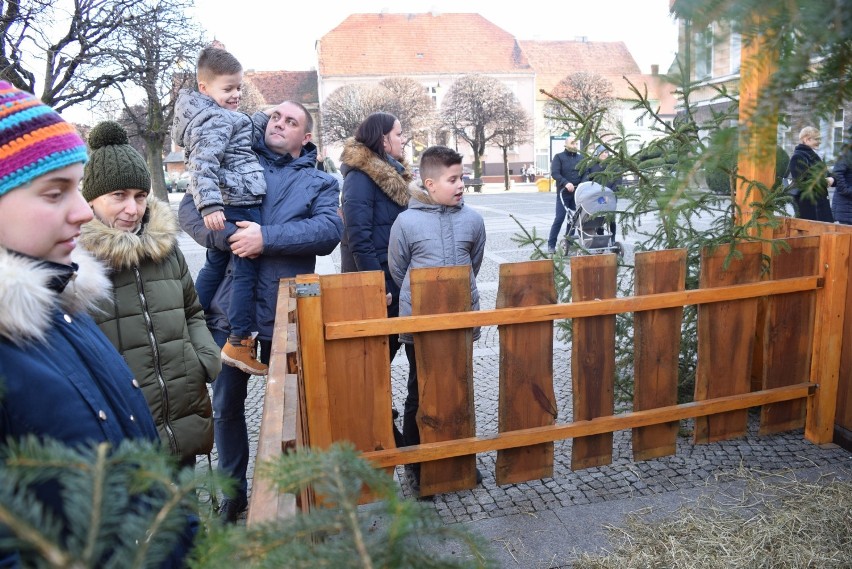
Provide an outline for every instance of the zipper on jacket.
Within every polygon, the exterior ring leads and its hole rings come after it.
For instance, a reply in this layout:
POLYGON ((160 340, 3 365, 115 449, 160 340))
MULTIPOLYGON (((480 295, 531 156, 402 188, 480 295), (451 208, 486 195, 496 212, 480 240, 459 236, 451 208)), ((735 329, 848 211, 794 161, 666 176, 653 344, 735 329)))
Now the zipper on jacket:
POLYGON ((133 266, 137 289, 146 326, 148 338, 151 346, 154 359, 154 369, 160 389, 163 401, 163 425, 168 437, 171 450, 174 455, 179 455, 179 451, 176 438, 169 420, 170 413, 169 408, 169 400, 167 387, 163 375, 158 344, 154 332, 146 297, 144 291, 143 281, 137 266, 133 266))

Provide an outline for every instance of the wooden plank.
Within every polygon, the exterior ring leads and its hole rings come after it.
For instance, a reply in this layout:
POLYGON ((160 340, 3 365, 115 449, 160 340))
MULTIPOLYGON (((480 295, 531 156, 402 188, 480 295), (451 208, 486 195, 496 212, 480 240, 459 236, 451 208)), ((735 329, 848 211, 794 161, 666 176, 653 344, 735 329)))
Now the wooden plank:
MULTIPOLYGON (((695 384, 695 401, 749 392, 758 303, 757 298, 752 298, 698 306, 698 360, 695 384)), ((739 259, 729 259, 730 248, 723 246, 711 253, 706 248, 702 253, 699 286, 705 288, 755 282, 761 278, 762 246, 760 242, 738 244, 739 259)), ((744 436, 747 428, 747 410, 742 410, 719 415, 697 418, 695 424, 695 443, 704 443, 744 436)))
MULTIPOLYGON (((614 414, 615 338, 615 315, 576 318, 573 322, 571 368, 573 392, 573 416, 576 422, 614 414)), ((599 298, 610 298, 616 296, 616 254, 577 256, 571 259, 572 301, 586 301, 599 298)), ((612 460, 612 432, 598 435, 574 438, 572 452, 572 470, 609 464, 612 460)))
MULTIPOLYGON (((269 369, 264 396, 263 410, 255 460, 255 471, 259 472, 257 465, 278 458, 282 452, 282 438, 286 429, 291 428, 295 431, 295 416, 287 417, 284 412, 288 405, 285 384, 288 378, 291 384, 295 378, 287 375, 287 346, 291 344, 289 320, 294 316, 295 304, 291 302, 290 281, 282 280, 279 287, 276 306, 276 315, 271 346, 269 369)), ((247 525, 271 521, 296 514, 295 495, 279 493, 274 484, 262 476, 256 476, 252 488, 247 517, 247 525)))
POLYGON ((817 293, 813 356, 811 364, 811 382, 818 385, 814 396, 808 400, 805 433, 807 439, 816 444, 831 443, 833 436, 838 392, 842 335, 844 329, 847 299, 850 247, 852 235, 848 234, 827 233, 820 236, 820 266, 824 269, 825 287, 817 293))
POLYGON ((696 401, 669 407, 627 413, 584 421, 533 428, 479 437, 474 437, 408 447, 398 449, 365 453, 364 457, 373 462, 376 467, 420 462, 544 443, 641 427, 720 413, 810 396, 817 388, 810 382, 797 385, 703 401, 696 401))
POLYGON ((847 271, 847 287, 845 296, 847 300, 845 310, 841 346, 841 359, 838 380, 838 392, 835 424, 841 429, 836 432, 835 442, 841 443, 848 450, 852 451, 852 446, 849 442, 850 438, 848 434, 852 429, 852 300, 852 280, 847 271))
MULTIPOLYGON (((472 329, 420 333, 414 336, 419 392, 419 406, 417 417, 421 443, 429 443, 475 436, 475 418, 473 398, 472 347, 472 329)), ((410 276, 413 314, 442 314, 471 310, 470 265, 411 269, 410 276)), ((420 469, 420 492, 422 496, 474 488, 476 484, 476 458, 474 454, 442 460, 422 463, 420 469)))
MULTIPOLYGON (((325 343, 330 421, 333 441, 350 441, 359 451, 376 450, 394 447, 391 412, 392 404, 387 336, 380 337, 360 338, 325 343)), ((324 275, 320 277, 323 318, 327 321, 387 318, 384 283, 384 274, 380 271, 324 275)))
MULTIPOLYGON (((634 315, 634 370, 635 378, 633 408, 638 411, 675 405, 677 400, 679 368, 678 364, 681 338, 683 307, 677 307, 652 311, 639 312, 634 315)), ((635 257, 635 291, 637 296, 656 293, 677 291, 685 289, 686 269, 686 249, 639 252, 635 257)), ((632 433, 633 460, 644 460, 675 454, 679 422, 671 422, 662 424, 634 429, 632 433)))
MULTIPOLYGON (((765 303, 766 308, 762 338, 763 342, 759 349, 763 354, 762 361, 761 388, 771 388, 800 383, 809 379, 815 302, 815 292, 803 292, 792 294, 768 297, 765 303)), ((772 255, 770 266, 770 279, 777 279, 819 274, 818 264, 820 239, 815 236, 794 238, 786 240, 789 250, 778 248, 772 255)), ((791 401, 762 407, 759 433, 763 435, 797 429, 803 427, 805 406, 803 401, 791 401)))
POLYGON ((323 336, 323 311, 319 275, 301 275, 296 278, 297 296, 297 319, 301 359, 299 363, 302 374, 304 393, 304 406, 300 409, 305 417, 307 427, 305 444, 315 448, 324 449, 329 447, 333 441, 329 403, 329 390, 327 380, 325 342, 323 336))
MULTIPOLYGON (((499 396, 498 431, 503 432, 554 424, 558 415, 553 383, 553 325, 550 321, 503 326, 499 327, 500 343, 499 396)), ((557 302, 552 260, 501 264, 496 304, 497 308, 550 304, 557 302)), ((553 476, 554 449, 552 442, 537 445, 498 451, 496 465, 496 481, 498 485, 516 483, 553 476)))
POLYGON ((762 297, 768 295, 813 290, 822 286, 820 277, 804 277, 775 281, 766 281, 740 285, 714 287, 706 290, 698 289, 649 295, 641 297, 627 297, 566 303, 533 307, 508 308, 479 311, 454 315, 451 320, 442 315, 424 315, 377 320, 364 320, 327 323, 325 327, 325 335, 328 340, 395 334, 402 332, 418 332, 459 329, 479 326, 502 325, 535 322, 642 311, 721 302, 738 299, 762 297))
MULTIPOLYGON (((776 181, 776 149, 778 114, 778 103, 776 98, 769 96, 767 88, 778 68, 778 49, 767 33, 756 31, 766 26, 766 16, 756 11, 747 16, 742 28, 743 39, 740 52, 739 108, 738 113, 740 124, 739 133, 735 198, 737 221, 738 225, 745 225, 759 214, 754 205, 765 201, 763 188, 771 189, 776 181)), ((767 239, 771 230, 766 222, 750 227, 750 234, 767 239)))

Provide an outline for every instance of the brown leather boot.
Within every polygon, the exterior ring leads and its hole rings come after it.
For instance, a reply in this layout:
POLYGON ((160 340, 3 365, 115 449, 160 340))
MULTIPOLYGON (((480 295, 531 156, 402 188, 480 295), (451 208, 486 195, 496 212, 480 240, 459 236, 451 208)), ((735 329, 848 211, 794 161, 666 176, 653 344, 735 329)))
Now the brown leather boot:
POLYGON ((257 360, 255 348, 255 342, 253 338, 248 337, 240 340, 240 345, 234 345, 230 340, 226 342, 222 350, 221 355, 222 363, 239 369, 252 375, 265 376, 268 372, 268 366, 257 360))

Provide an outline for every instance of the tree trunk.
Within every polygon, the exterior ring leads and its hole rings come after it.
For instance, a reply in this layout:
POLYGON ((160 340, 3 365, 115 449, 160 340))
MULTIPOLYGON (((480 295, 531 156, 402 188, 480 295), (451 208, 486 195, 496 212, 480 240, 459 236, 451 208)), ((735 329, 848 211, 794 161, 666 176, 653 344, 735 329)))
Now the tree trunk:
POLYGON ((507 147, 503 146, 502 149, 502 153, 504 168, 504 188, 507 192, 510 188, 510 181, 508 163, 508 156, 507 147))
POLYGON ((162 154, 163 145, 161 141, 148 139, 146 142, 146 161, 151 175, 152 183, 152 192, 154 196, 161 200, 168 202, 168 192, 166 188, 162 154))

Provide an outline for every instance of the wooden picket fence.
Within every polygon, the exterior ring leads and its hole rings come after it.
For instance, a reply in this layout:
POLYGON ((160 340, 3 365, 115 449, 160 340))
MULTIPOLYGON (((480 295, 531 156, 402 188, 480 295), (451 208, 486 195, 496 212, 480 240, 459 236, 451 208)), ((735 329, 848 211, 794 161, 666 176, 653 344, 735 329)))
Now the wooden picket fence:
MULTIPOLYGON (((349 441, 379 468, 421 462, 421 494, 431 494, 475 488, 476 453, 497 451, 496 482, 501 485, 553 476, 554 441, 573 439, 571 462, 573 470, 611 463, 614 431, 631 429, 635 461, 675 454, 679 420, 694 418, 696 444, 744 436, 749 408, 759 406, 761 435, 804 427, 804 437, 817 444, 832 442, 839 391, 845 399, 840 420, 847 430, 851 426, 849 396, 852 381, 852 317, 846 318, 852 279, 848 279, 851 233, 790 225, 777 230, 787 245, 774 251, 768 243, 739 244, 735 261, 726 247, 702 254, 699 289, 685 290, 686 254, 682 249, 636 253, 635 296, 616 297, 616 259, 614 255, 577 256, 571 259, 572 302, 557 304, 551 260, 501 264, 496 309, 470 312, 469 266, 416 269, 411 274, 413 317, 386 319, 383 277, 380 272, 301 276, 280 286, 277 323, 257 458, 259 462, 299 445, 323 448, 343 439, 349 441), (414 333, 420 389, 420 446, 394 448, 388 334, 414 333), (475 424, 471 329, 477 326, 499 326, 499 417, 497 433, 477 433, 475 424), (634 313, 634 399, 632 412, 614 413, 616 314, 634 313), (573 319, 571 370, 573 422, 559 423, 554 387, 554 320, 573 319), (698 359, 694 402, 677 404, 678 362, 683 306, 698 306, 698 359)), ((294 515, 298 505, 308 507, 312 497, 279 494, 261 479, 254 479, 248 523, 294 515)))

